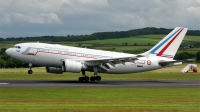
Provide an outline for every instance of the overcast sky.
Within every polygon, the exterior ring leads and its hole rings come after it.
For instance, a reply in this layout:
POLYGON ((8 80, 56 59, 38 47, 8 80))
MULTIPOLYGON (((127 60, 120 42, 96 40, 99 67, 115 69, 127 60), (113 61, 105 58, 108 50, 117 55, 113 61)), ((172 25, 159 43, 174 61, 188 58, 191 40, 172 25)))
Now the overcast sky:
POLYGON ((112 31, 123 31, 140 28, 149 27, 156 27, 173 28, 178 26, 190 28, 188 29, 193 30, 200 30, 200 0, 0 0, 0 37, 17 37, 36 36, 53 35, 57 36, 76 35, 81 35, 90 34, 95 32, 112 31))

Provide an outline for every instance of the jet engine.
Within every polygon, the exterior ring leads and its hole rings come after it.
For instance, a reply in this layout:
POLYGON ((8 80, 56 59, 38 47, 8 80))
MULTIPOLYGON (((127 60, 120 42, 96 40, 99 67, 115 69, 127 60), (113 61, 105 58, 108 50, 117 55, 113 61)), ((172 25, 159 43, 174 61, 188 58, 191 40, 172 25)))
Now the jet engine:
POLYGON ((68 60, 67 59, 63 61, 62 64, 62 71, 65 72, 71 72, 78 73, 82 70, 85 70, 86 69, 85 65, 80 62, 79 62, 68 60))
POLYGON ((63 73, 62 68, 52 67, 46 67, 46 72, 50 73, 54 73, 61 74, 63 73))

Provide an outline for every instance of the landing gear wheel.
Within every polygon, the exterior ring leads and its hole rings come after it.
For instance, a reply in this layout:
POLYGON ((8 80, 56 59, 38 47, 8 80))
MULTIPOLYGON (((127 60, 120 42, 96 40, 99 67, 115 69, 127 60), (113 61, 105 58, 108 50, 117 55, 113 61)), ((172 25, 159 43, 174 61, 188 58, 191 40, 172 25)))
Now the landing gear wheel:
POLYGON ((100 81, 102 79, 100 78, 102 77, 98 76, 94 78, 96 78, 96 81, 100 81))
POLYGON ((93 67, 94 75, 95 76, 90 77, 90 81, 96 81, 94 80, 99 81, 101 80, 101 77, 97 75, 98 73, 98 69, 97 66, 93 67))
POLYGON ((89 77, 85 76, 87 77, 83 77, 85 78, 85 82, 88 82, 89 81, 89 77))
POLYGON ((85 82, 89 81, 89 77, 85 76, 87 77, 79 77, 79 82, 84 82, 85 80, 85 82))
POLYGON ((86 77, 85 71, 82 71, 82 77, 79 77, 79 82, 84 82, 85 80, 85 82, 89 81, 89 77, 87 75, 86 77))
POLYGON ((90 77, 90 81, 95 81, 97 79, 94 77, 90 77))
POLYGON ((33 63, 29 63, 29 67, 28 74, 32 74, 34 72, 31 70, 32 64, 33 63))
POLYGON ((32 74, 34 72, 32 70, 28 70, 28 74, 32 74))
POLYGON ((79 77, 79 82, 83 82, 84 80, 84 78, 83 77, 79 77))

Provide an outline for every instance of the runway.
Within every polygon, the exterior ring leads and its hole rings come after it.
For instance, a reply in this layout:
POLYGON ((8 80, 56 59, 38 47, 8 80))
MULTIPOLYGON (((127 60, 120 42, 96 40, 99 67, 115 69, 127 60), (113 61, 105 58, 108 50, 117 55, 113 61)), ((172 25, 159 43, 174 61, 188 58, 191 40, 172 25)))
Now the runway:
POLYGON ((132 80, 122 81, 104 80, 97 82, 83 82, 67 80, 44 80, 0 80, 0 88, 200 88, 200 81, 198 80, 187 81, 179 80, 132 80))

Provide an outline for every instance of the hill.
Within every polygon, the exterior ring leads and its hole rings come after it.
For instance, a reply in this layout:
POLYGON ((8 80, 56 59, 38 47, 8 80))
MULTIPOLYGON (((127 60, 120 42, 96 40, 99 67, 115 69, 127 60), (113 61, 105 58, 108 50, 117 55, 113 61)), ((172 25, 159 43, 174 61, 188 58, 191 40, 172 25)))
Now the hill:
MULTIPOLYGON (((49 36, 31 37, 20 37, 16 38, 16 37, 5 38, 0 38, 0 41, 43 41, 48 42, 46 41, 57 42, 69 41, 72 42, 77 42, 91 40, 100 40, 118 38, 125 38, 130 37, 143 35, 158 34, 165 34, 165 35, 172 31, 173 29, 160 28, 148 27, 147 28, 137 29, 125 31, 106 32, 100 32, 94 33, 90 35, 77 35, 57 36, 49 36)), ((187 35, 198 36, 200 36, 200 31, 198 30, 189 30, 187 33, 187 35)))

